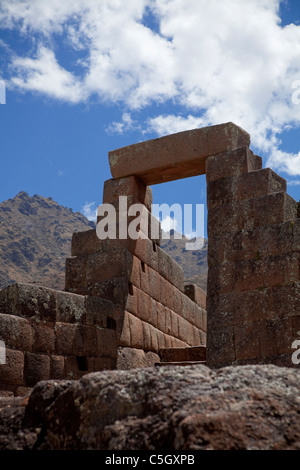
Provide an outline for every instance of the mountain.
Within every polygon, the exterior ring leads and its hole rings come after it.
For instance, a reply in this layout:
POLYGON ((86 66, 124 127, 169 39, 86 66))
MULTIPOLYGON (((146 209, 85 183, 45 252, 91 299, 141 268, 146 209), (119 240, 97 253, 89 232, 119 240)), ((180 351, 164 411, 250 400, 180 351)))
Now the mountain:
POLYGON ((207 288, 207 274, 208 270, 207 261, 207 253, 208 241, 205 239, 198 238, 194 250, 186 249, 186 243, 196 242, 194 240, 190 240, 184 236, 180 239, 178 239, 181 235, 171 230, 169 239, 161 239, 161 247, 184 269, 185 281, 187 283, 193 283, 199 285, 205 292, 207 288), (203 246, 200 250, 196 246, 203 246))
MULTIPOLYGON (((71 209, 62 206, 51 199, 36 195, 31 197, 25 192, 21 192, 16 196, 0 204, 0 288, 15 282, 30 282, 56 289, 64 290, 65 268, 65 259, 71 255, 71 242, 73 231, 83 231, 95 228, 95 224, 87 219, 79 212, 74 213, 71 209)), ((176 234, 172 230, 170 239, 161 241, 162 248, 184 269, 186 283, 196 283, 206 291, 207 261, 207 240, 202 250, 185 251, 185 243, 190 240, 184 237, 180 240, 176 239, 176 234)))
POLYGON ((95 227, 94 223, 89 221, 79 212, 74 213, 71 209, 59 205, 51 199, 36 195, 31 197, 25 192, 21 192, 16 196, 0 204, 0 288, 14 282, 27 282, 40 284, 51 288, 64 289, 65 263, 66 257, 70 256, 71 248, 71 240, 73 232, 87 230, 95 227))

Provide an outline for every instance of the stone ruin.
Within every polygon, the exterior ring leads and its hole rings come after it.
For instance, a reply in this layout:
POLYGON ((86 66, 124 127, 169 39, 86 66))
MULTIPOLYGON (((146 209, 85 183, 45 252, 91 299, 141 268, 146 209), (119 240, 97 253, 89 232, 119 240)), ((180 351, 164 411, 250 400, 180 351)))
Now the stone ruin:
POLYGON ((292 344, 300 330, 300 223, 298 203, 286 193, 286 181, 268 168, 262 170, 262 159, 250 150, 250 136, 232 122, 220 125, 183 132, 119 149, 108 153, 112 178, 104 183, 103 202, 113 204, 118 212, 119 196, 128 196, 128 205, 142 203, 151 223, 145 238, 132 239, 100 240, 94 230, 73 234, 71 257, 66 260, 66 276, 65 291, 58 291, 40 286, 19 283, 4 288, 0 293, 0 338, 6 344, 6 364, 0 365, 0 389, 3 394, 26 395, 38 381, 52 379, 78 379, 88 372, 178 363, 182 364, 204 362, 211 367, 234 365, 272 363, 292 367, 292 344), (151 215, 152 192, 150 185, 193 176, 206 174, 208 219, 208 277, 207 296, 197 285, 184 285, 183 269, 160 248, 160 237, 151 239, 151 225, 160 223, 151 215))

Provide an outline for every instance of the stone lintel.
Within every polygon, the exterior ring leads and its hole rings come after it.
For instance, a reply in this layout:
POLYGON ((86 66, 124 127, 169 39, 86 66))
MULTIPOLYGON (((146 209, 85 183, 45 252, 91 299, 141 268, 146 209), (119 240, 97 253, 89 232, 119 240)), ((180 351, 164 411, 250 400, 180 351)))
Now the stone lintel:
POLYGON ((114 179, 122 178, 132 175, 136 175, 147 185, 151 185, 198 175, 205 174, 205 159, 210 156, 214 155, 241 147, 250 145, 250 137, 248 133, 233 123, 228 123, 186 131, 135 144, 109 152, 109 161, 112 175, 114 179))

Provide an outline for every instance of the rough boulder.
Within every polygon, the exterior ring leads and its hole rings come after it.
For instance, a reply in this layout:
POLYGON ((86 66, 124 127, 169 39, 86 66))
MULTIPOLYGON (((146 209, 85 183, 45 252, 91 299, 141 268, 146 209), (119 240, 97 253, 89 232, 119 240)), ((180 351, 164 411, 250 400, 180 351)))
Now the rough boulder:
POLYGON ((181 367, 170 366, 126 371, 107 371, 88 374, 78 381, 44 381, 36 385, 28 400, 4 397, 0 403, 0 449, 60 449, 151 450, 198 450, 214 449, 218 450, 269 449, 300 449, 300 399, 299 395, 300 371, 271 365, 229 367, 217 370, 212 370, 202 365, 181 367))

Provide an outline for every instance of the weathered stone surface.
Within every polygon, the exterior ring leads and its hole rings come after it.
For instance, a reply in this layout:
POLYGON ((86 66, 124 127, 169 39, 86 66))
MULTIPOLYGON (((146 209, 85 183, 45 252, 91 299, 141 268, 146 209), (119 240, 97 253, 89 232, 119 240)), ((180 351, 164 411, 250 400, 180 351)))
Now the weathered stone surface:
POLYGON ((223 204, 229 204, 243 201, 248 199, 252 199, 270 194, 272 194, 283 191, 286 191, 287 185, 287 181, 268 168, 253 172, 245 173, 235 177, 216 180, 212 182, 208 185, 207 198, 207 204, 208 210, 223 204))
POLYGON ((22 399, 4 398, 0 400, 0 449, 53 449, 146 450, 157 451, 161 449, 176 450, 300 450, 300 423, 298 417, 300 412, 299 393, 300 371, 268 365, 264 366, 246 366, 230 367, 215 371, 201 365, 194 366, 136 369, 129 371, 113 371, 88 374, 78 382, 62 381, 41 382, 34 388, 27 405, 22 399))
POLYGON ((0 290, 0 310, 4 313, 10 314, 23 317, 36 317, 42 320, 51 321, 55 321, 56 313, 56 301, 57 291, 47 288, 30 284, 17 283, 0 290))
POLYGON ((111 179, 104 182, 103 197, 103 204, 108 203, 112 203, 119 200, 119 196, 132 196, 136 198, 137 202, 144 204, 149 211, 151 211, 152 199, 152 191, 149 186, 145 186, 141 180, 135 176, 129 176, 129 177, 118 179, 117 180, 111 179))
POLYGON ((187 131, 136 144, 109 152, 109 160, 111 171, 113 178, 122 178, 133 174, 139 177, 146 185, 150 185, 192 176, 203 174, 205 173, 205 159, 210 156, 240 147, 250 145, 250 136, 244 130, 232 123, 225 124, 187 131))
POLYGON ((216 180, 226 178, 233 177, 253 171, 262 169, 262 158, 256 155, 246 146, 245 146, 207 158, 205 162, 205 170, 207 183, 210 183, 216 180))
POLYGON ((162 362, 170 362, 193 361, 206 361, 206 347, 202 346, 197 347, 177 348, 168 348, 159 350, 159 356, 162 362))
POLYGON ((0 313, 0 338, 5 344, 6 348, 10 348, 19 350, 24 351, 31 351, 32 347, 33 340, 32 335, 32 329, 28 320, 23 318, 18 317, 13 315, 3 314, 0 313))
POLYGON ((24 370, 24 381, 26 386, 32 386, 36 385, 39 381, 46 380, 50 379, 50 357, 45 354, 40 354, 27 352, 25 353, 24 370))
POLYGON ((250 230, 259 227, 264 227, 289 221, 293 222, 297 217, 298 206, 296 201, 284 192, 280 192, 267 195, 244 201, 240 203, 226 204, 217 206, 209 211, 208 216, 208 238, 227 233, 234 233, 241 230, 250 230))
POLYGON ((145 368, 149 367, 154 366, 154 364, 160 360, 158 355, 150 351, 146 352, 140 349, 129 348, 123 347, 118 347, 117 368, 119 370, 128 370, 138 368, 145 368))
POLYGON ((6 364, 0 364, 0 383, 4 384, 22 386, 24 385, 24 352, 7 348, 6 349, 6 364))
POLYGON ((194 302, 200 307, 204 309, 206 309, 206 293, 198 286, 194 284, 186 284, 184 287, 184 293, 194 302))
POLYGON ((54 327, 55 323, 53 322, 45 322, 37 321, 37 319, 31 319, 32 333, 32 352, 53 354, 55 350, 55 331, 54 327))

